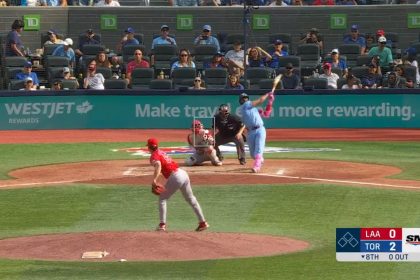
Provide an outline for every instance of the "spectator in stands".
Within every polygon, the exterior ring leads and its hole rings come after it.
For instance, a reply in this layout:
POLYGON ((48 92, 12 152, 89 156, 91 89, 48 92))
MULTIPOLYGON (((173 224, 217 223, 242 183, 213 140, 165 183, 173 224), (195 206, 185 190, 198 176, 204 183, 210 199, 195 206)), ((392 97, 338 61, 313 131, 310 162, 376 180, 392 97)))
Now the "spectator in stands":
POLYGON ((402 79, 401 78, 403 77, 398 76, 395 72, 391 71, 387 76, 387 78, 388 79, 384 80, 384 84, 383 87, 386 88, 406 88, 406 86, 402 79))
POLYGON ((249 48, 247 52, 247 66, 250 67, 265 67, 265 61, 267 60, 271 60, 272 58, 270 54, 260 47, 256 46, 258 47, 250 48, 249 48))
MULTIPOLYGON (((376 33, 376 38, 375 38, 376 40, 374 41, 378 41, 380 37, 386 37, 385 32, 383 29, 378 29, 376 33)), ((387 47, 391 49, 393 44, 392 40, 388 38, 386 44, 387 47)))
POLYGON ((170 29, 168 25, 165 24, 161 26, 161 34, 160 36, 153 39, 151 49, 152 51, 156 45, 166 44, 177 45, 175 39, 169 35, 169 31, 170 29))
POLYGON ((332 68, 337 68, 341 70, 342 74, 344 77, 347 75, 348 69, 346 61, 344 59, 340 58, 339 50, 337 49, 333 49, 331 52, 331 62, 332 68))
POLYGON ((369 71, 367 76, 363 77, 362 76, 361 83, 363 88, 366 89, 372 89, 381 88, 382 86, 382 75, 377 73, 377 66, 374 64, 370 64, 369 67, 369 71))
POLYGON ((79 56, 83 56, 83 54, 82 50, 84 45, 95 44, 99 45, 101 43, 96 39, 94 38, 95 36, 93 29, 88 29, 83 37, 80 38, 78 49, 75 50, 76 55, 79 56))
POLYGON ((335 5, 335 0, 314 0, 312 3, 313 6, 331 6, 335 5))
POLYGON ((292 63, 287 63, 285 67, 286 71, 285 72, 281 77, 282 87, 284 89, 299 89, 300 87, 300 80, 299 76, 294 73, 294 68, 292 63))
POLYGON ((104 76, 100 73, 96 73, 96 62, 95 60, 91 60, 88 65, 87 71, 84 80, 83 88, 86 89, 103 90, 105 89, 104 84, 105 80, 104 76))
POLYGON ((194 85, 191 87, 188 88, 191 90, 204 90, 207 88, 203 87, 201 77, 197 76, 194 80, 194 85))
POLYGON ((230 75, 231 74, 235 74, 239 76, 240 77, 243 75, 244 71, 244 50, 242 49, 242 45, 240 41, 235 41, 233 45, 233 50, 229 50, 225 55, 225 61, 228 67, 230 75))
POLYGON ((125 34, 117 46, 117 52, 120 53, 125 46, 132 45, 138 45, 141 43, 133 36, 135 35, 135 31, 134 28, 130 27, 128 27, 124 32, 125 34))
POLYGON ((355 0, 337 0, 336 2, 336 6, 337 5, 347 6, 358 5, 357 1, 355 0))
POLYGON ((323 53, 323 39, 318 29, 316 28, 312 28, 300 41, 300 43, 305 43, 310 44, 308 43, 316 44, 319 46, 321 54, 323 53))
POLYGON ((243 0, 221 0, 220 3, 221 6, 243 6, 243 0))
POLYGON ((237 75, 233 74, 231 74, 230 76, 229 74, 227 85, 226 84, 226 89, 244 90, 244 86, 239 82, 239 77, 237 75))
POLYGON ((16 75, 16 79, 20 80, 24 80, 29 77, 30 77, 32 82, 33 82, 32 86, 36 89, 39 84, 39 82, 38 77, 36 73, 32 72, 32 63, 28 61, 25 65, 22 72, 21 72, 16 75))
POLYGON ((8 5, 7 1, 3 0, 1 0, 0 3, 0 7, 4 7, 8 6, 8 5))
POLYGON ((381 68, 383 68, 382 71, 384 73, 389 69, 390 65, 392 65, 393 61, 391 49, 387 48, 386 45, 387 40, 385 37, 381 36, 378 40, 379 45, 371 48, 368 54, 369 56, 373 56, 378 55, 380 59, 379 63, 381 68))
POLYGON ((403 64, 402 53, 401 54, 401 49, 396 49, 395 51, 395 55, 392 57, 394 58, 393 63, 394 66, 399 64, 403 64))
POLYGON ((194 41, 194 45, 206 44, 209 45, 215 45, 217 48, 218 53, 220 50, 220 46, 219 42, 217 38, 211 35, 211 33, 212 29, 210 25, 204 25, 202 29, 202 31, 201 35, 197 36, 194 41))
POLYGON ((323 74, 319 75, 320 78, 326 78, 328 81, 328 88, 331 89, 337 89, 337 82, 340 77, 335 73, 332 72, 332 65, 329 63, 327 62, 323 64, 323 74))
POLYGON ((275 0, 271 2, 268 6, 287 6, 289 5, 282 0, 275 0))
POLYGON ((83 6, 94 6, 95 3, 99 1, 97 0, 73 0, 78 4, 74 4, 74 5, 83 6))
POLYGON ((372 47, 374 47, 376 44, 375 38, 373 34, 369 33, 366 33, 365 36, 366 44, 366 48, 364 54, 368 54, 368 53, 372 47))
POLYGON ((192 58, 189 50, 187 49, 181 49, 179 53, 178 60, 172 64, 171 69, 171 73, 174 69, 186 67, 194 68, 196 67, 194 61, 193 63, 192 58))
POLYGON ((63 82, 62 84, 61 80, 55 80, 52 85, 51 90, 55 91, 59 91, 63 90, 63 82))
POLYGON ((360 34, 358 25, 354 24, 351 27, 350 34, 345 36, 343 39, 343 43, 346 44, 357 44, 360 46, 361 54, 364 54, 366 49, 366 39, 362 36, 360 34))
POLYGON ((170 6, 198 6, 199 3, 198 0, 168 0, 169 7, 170 6))
POLYGON ((23 30, 24 24, 25 23, 21 20, 16 19, 13 23, 11 27, 11 31, 9 31, 7 35, 6 42, 5 55, 8 56, 25 56, 21 39, 21 33, 23 30))
POLYGON ((114 0, 100 0, 100 1, 94 4, 94 6, 101 7, 120 7, 120 3, 118 1, 114 0))
POLYGON ((96 55, 95 60, 98 68, 99 67, 111 68, 111 63, 108 57, 108 56, 105 51, 101 51, 96 55))
POLYGON ((398 77, 403 78, 406 80, 405 86, 408 88, 413 88, 415 87, 415 83, 412 77, 407 76, 406 73, 404 66, 405 65, 399 64, 401 65, 397 65, 394 67, 394 71, 398 77))
POLYGON ((69 67, 64 67, 63 70, 63 79, 66 80, 75 80, 77 83, 77 88, 79 88, 79 84, 76 78, 77 77, 72 76, 71 72, 69 67))
POLYGON ((342 89, 361 89, 362 87, 362 86, 359 79, 353 75, 354 74, 349 73, 346 78, 346 82, 342 87, 342 89))
POLYGON ((140 49, 136 49, 134 52, 134 59, 127 64, 126 77, 128 84, 131 84, 131 76, 134 69, 139 68, 150 68, 150 65, 148 61, 143 58, 143 54, 141 50, 140 49))
POLYGON ((47 33, 49 37, 49 41, 48 39, 44 44, 44 46, 50 44, 63 44, 64 42, 64 41, 58 38, 57 35, 56 31, 52 29, 49 29, 47 33))
POLYGON ((72 67, 74 67, 76 62, 75 53, 73 49, 71 47, 73 44, 73 40, 70 38, 66 38, 63 43, 59 46, 55 48, 52 54, 54 56, 61 56, 69 58, 71 68, 72 67))
POLYGON ((290 1, 290 6, 302 6, 307 5, 301 0, 294 0, 290 1))
POLYGON ((279 39, 274 42, 274 51, 270 54, 271 58, 271 59, 266 58, 267 64, 268 66, 274 69, 277 69, 279 66, 279 61, 280 57, 284 56, 288 56, 288 52, 284 50, 283 49, 283 44, 282 40, 279 40, 279 39))
POLYGON ((215 54, 210 62, 205 62, 204 64, 204 68, 227 68, 227 66, 224 60, 224 54, 219 52, 215 54))
POLYGON ((24 88, 23 88, 19 90, 32 91, 37 89, 38 88, 34 85, 33 80, 31 77, 26 77, 24 80, 24 88))
POLYGON ((61 6, 62 7, 66 7, 68 5, 67 0, 40 0, 41 7, 42 6, 48 6, 57 7, 61 6))
POLYGON ((415 48, 411 47, 406 50, 407 55, 406 56, 406 60, 408 64, 415 67, 416 71, 416 77, 415 75, 416 80, 414 81, 416 85, 419 85, 420 81, 419 66, 417 60, 417 51, 415 48))

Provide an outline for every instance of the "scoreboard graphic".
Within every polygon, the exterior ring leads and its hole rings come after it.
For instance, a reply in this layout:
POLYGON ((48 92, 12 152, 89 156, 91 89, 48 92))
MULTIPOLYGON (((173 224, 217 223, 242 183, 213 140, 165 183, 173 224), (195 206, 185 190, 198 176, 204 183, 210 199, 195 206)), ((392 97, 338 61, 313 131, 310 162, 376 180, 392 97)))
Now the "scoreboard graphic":
POLYGON ((420 262, 420 228, 336 228, 336 260, 342 262, 420 262))

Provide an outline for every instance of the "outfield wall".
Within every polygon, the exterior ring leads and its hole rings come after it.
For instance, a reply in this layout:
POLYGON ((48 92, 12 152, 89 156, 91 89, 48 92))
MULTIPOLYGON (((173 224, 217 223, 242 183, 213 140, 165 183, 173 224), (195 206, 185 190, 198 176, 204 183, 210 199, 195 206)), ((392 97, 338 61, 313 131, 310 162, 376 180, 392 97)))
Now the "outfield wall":
MULTIPOLYGON (((46 91, 27 94, 23 93, 19 96, 4 92, 0 98, 0 130, 64 129, 145 128, 185 128, 189 127, 193 118, 201 118, 210 125, 209 118, 213 116, 220 104, 228 103, 234 112, 238 109, 238 96, 228 92, 160 92, 113 91, 101 92, 89 92, 80 90, 55 93, 46 91)), ((310 92, 300 91, 279 92, 274 104, 271 118, 265 119, 266 127, 271 128, 420 128, 420 90, 408 90, 403 94, 397 91, 387 90, 354 91, 344 92, 315 90, 310 92)), ((251 99, 257 98, 262 92, 250 92, 251 99)))

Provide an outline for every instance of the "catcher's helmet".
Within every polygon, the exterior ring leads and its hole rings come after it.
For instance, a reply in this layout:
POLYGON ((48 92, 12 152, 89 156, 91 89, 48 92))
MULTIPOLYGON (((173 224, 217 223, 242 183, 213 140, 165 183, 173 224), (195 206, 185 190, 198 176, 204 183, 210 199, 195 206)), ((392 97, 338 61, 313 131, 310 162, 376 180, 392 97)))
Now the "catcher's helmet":
POLYGON ((229 116, 230 111, 229 106, 226 104, 221 104, 219 107, 219 115, 224 118, 227 118, 228 114, 229 116))
POLYGON ((246 93, 242 93, 239 98, 239 102, 242 106, 243 102, 244 104, 246 100, 249 100, 249 97, 246 93))
POLYGON ((199 133, 200 130, 203 129, 203 123, 202 125, 201 121, 197 120, 194 120, 192 124, 192 129, 195 133, 199 133))

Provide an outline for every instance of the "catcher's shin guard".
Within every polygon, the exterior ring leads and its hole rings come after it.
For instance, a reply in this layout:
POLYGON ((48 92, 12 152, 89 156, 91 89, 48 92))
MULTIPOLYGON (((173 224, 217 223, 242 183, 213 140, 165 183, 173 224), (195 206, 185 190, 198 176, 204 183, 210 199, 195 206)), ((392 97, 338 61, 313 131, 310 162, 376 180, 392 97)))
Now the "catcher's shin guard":
POLYGON ((209 157, 213 165, 217 166, 221 166, 222 164, 222 163, 217 156, 216 151, 215 149, 212 149, 210 153, 209 151, 209 157))

